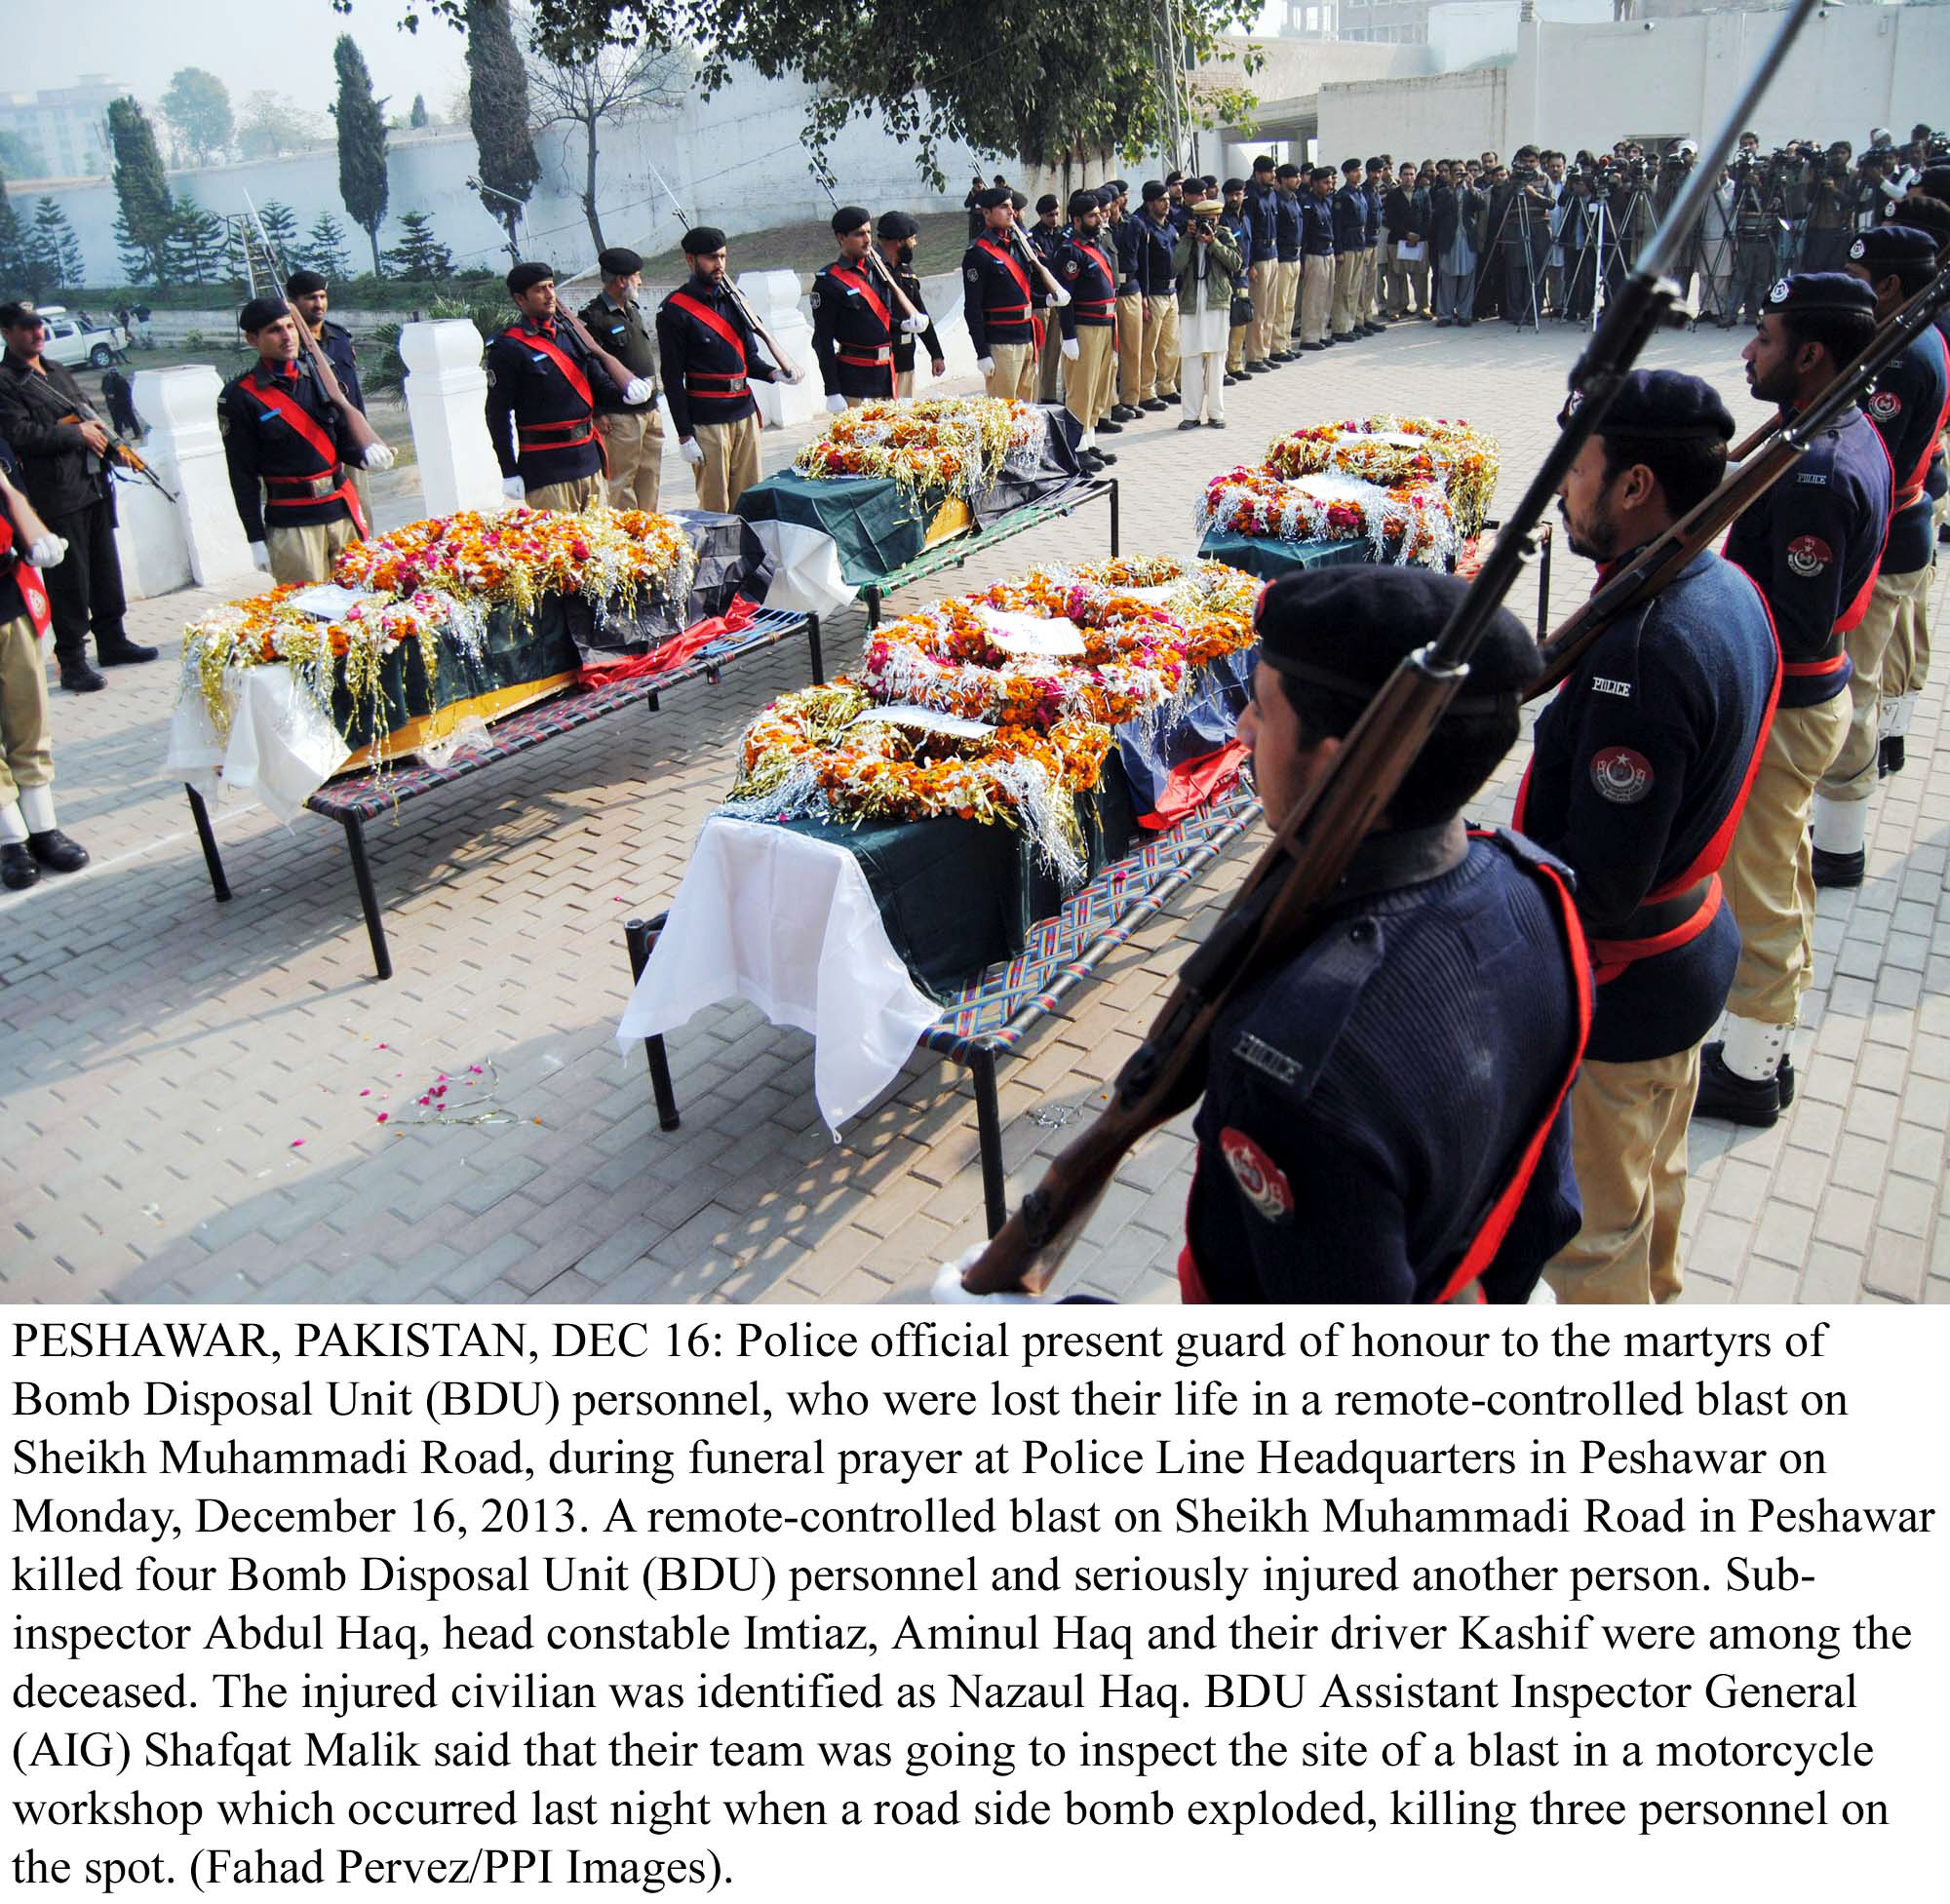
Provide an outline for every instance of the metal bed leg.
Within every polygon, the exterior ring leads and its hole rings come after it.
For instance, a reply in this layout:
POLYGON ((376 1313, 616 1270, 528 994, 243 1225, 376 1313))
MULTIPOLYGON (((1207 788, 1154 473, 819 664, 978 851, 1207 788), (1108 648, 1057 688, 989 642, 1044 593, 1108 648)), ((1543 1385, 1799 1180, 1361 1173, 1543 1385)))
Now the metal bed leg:
POLYGON ((342 816, 349 852, 375 965, 375 978, 387 982, 393 975, 393 968, 365 843, 363 819, 355 812, 347 812, 342 816))
POLYGON ((1549 594, 1552 555, 1554 542, 1553 525, 1546 525, 1542 528, 1540 541, 1539 579, 1539 604, 1537 624, 1537 640, 1542 641, 1549 629, 1549 594))
POLYGON ((196 787, 185 784, 194 823, 205 858, 214 899, 219 902, 228 902, 231 896, 207 805, 196 787))
POLYGON ((811 678, 814 684, 824 685, 826 679, 824 672, 820 621, 817 613, 806 616, 811 678))
MULTIPOLYGON (((657 1033, 644 1039, 660 1129, 667 1131, 679 1129, 681 1121, 663 1037, 657 1033)), ((625 937, 634 980, 640 981, 667 915, 662 914, 651 921, 633 919, 626 922, 625 937)))
POLYGON ((866 603, 867 615, 867 629, 870 634, 878 628, 880 616, 881 595, 879 589, 870 584, 863 588, 862 597, 866 603))
POLYGON ((660 711, 660 695, 656 690, 651 690, 646 693, 645 702, 646 711, 653 714, 660 711))
POLYGON ((992 1049, 978 1045, 971 1049, 968 1060, 974 1087, 988 1231, 993 1238, 1007 1221, 1004 1167, 1001 1152, 995 1058, 992 1049))
POLYGON ((1114 560, 1120 553, 1120 492, 1117 479, 1112 477, 1110 481, 1109 504, 1110 508, 1110 545, 1111 555, 1114 560))

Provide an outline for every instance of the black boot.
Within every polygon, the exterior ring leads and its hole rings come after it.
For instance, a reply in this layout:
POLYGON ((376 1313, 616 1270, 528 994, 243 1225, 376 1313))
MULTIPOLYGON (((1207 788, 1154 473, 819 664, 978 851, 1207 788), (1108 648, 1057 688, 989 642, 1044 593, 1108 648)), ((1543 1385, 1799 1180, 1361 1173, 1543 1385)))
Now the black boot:
POLYGON ((105 679, 90 666, 84 654, 58 655, 59 682, 62 689, 79 693, 97 692, 105 687, 105 679))
POLYGON ((97 639, 97 653, 99 666, 104 667, 138 664, 153 661, 159 656, 158 647, 136 643, 124 636, 110 640, 97 639))
POLYGON ((0 884, 9 890, 22 890, 36 884, 41 871, 24 843, 8 842, 0 845, 0 884))
MULTIPOLYGON (((1724 1043, 1715 1040, 1702 1047, 1699 1079, 1693 1114, 1758 1128, 1769 1128, 1777 1120, 1782 1104, 1781 1072, 1787 1069, 1784 1056, 1774 1075, 1759 1081, 1742 1078, 1732 1072, 1724 1063, 1724 1043)), ((1791 1095, 1791 1073, 1787 1084, 1791 1095)))
POLYGON ((1865 874, 1865 850, 1845 853, 1829 852, 1816 846, 1813 850, 1813 877, 1817 888, 1852 888, 1861 886, 1865 874))
POLYGON ((1124 426, 1121 422, 1111 420, 1107 418, 1096 425, 1097 434, 1113 433, 1122 433, 1124 426))
POLYGON ((58 830, 51 829, 28 835, 27 849, 31 856, 40 866, 57 873, 70 873, 79 871, 89 863, 89 854, 79 844, 58 830))
POLYGON ((1905 763, 1905 736, 1898 734, 1883 736, 1879 744, 1878 778, 1901 772, 1905 763))

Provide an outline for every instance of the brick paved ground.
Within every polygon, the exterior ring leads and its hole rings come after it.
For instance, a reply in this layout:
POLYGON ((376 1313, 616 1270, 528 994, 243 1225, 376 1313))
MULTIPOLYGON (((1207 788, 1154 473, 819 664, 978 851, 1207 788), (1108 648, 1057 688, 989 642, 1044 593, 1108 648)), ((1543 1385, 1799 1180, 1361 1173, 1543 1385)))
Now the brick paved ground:
MULTIPOLYGON (((306 814, 288 832, 255 807, 224 808, 218 825, 236 899, 213 904, 179 785, 161 770, 180 624, 208 601, 190 593, 143 605, 131 620, 167 657, 93 697, 55 696, 61 820, 96 855, 86 874, 0 899, 0 1077, 9 1136, 0 1169, 0 1282, 15 1301, 904 1301, 981 1230, 973 1108, 963 1072, 916 1060, 892 1095, 833 1144, 812 1105, 810 1041, 741 1007, 713 1009, 673 1039, 684 1128, 658 1133, 640 1057, 619 1057, 610 1036, 628 989, 620 924, 669 902, 700 824, 727 788, 734 741, 753 709, 803 680, 803 650, 784 646, 723 680, 673 690, 659 716, 621 715, 418 802, 370 836, 400 976, 376 985, 338 828, 306 814), (413 1100, 438 1074, 492 1065, 510 1123, 413 1127, 413 1100)), ((1923 697, 1906 772, 1879 795, 1864 887, 1822 897, 1809 1058, 1792 1113, 1769 1133, 1696 1126, 1688 1217, 1690 1301, 1950 1300, 1950 1228, 1940 1212, 1950 1095, 1950 754, 1930 756, 1943 706, 1940 682, 1923 697)), ((1544 451, 1577 338, 1407 326, 1234 388, 1228 433, 1176 432, 1176 409, 1120 436, 1126 550, 1187 551, 1200 481, 1295 423, 1386 408, 1464 415, 1502 438, 1506 505, 1544 451)), ((1246 861, 1237 852, 1176 919, 1156 926, 1001 1072, 1005 1145, 1017 1193, 1075 1128, 1246 861)), ((1189 1139, 1173 1128, 1127 1162, 1061 1280, 1128 1299, 1166 1300, 1189 1167, 1189 1139)), ((1711 330, 1661 338, 1647 360, 1711 375, 1750 424, 1734 336, 1711 330)), ((965 572, 972 583, 1066 553, 1058 525, 1011 542, 965 572)), ((827 636, 835 672, 857 659, 863 621, 848 614, 827 636)), ((1559 560, 1553 620, 1589 587, 1585 563, 1559 560)), ((1506 819, 1524 750, 1520 742, 1485 809, 1506 819)), ((1079 554, 1103 552, 1104 518, 1084 516, 1079 554)), ((671 456, 673 505, 689 501, 685 466, 671 456)), ((768 469, 797 447, 791 433, 766 439, 768 469)))

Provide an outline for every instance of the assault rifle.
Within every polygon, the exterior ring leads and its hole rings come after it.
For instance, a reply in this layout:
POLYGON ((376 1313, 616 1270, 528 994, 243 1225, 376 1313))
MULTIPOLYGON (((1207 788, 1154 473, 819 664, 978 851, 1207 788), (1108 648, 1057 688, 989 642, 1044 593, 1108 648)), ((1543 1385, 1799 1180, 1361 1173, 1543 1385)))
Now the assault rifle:
POLYGON ((1402 662, 1345 739, 1333 761, 1288 815, 1203 946, 1189 958, 1150 1034, 1118 1074, 1110 1106, 1060 1156, 961 1279, 968 1294, 1041 1293, 1059 1254, 1108 1185, 1120 1158, 1143 1137, 1193 1104, 1202 1093, 1214 1022, 1235 992, 1301 952, 1363 836, 1379 822, 1406 772, 1468 676, 1468 662, 1524 565, 1532 533, 1585 442, 1598 431, 1624 376, 1654 332, 1674 321, 1677 290, 1660 275, 1690 232, 1736 136, 1817 0, 1796 0, 1754 75, 1643 253, 1638 268, 1607 310, 1571 380, 1581 399, 1468 590, 1434 641, 1402 662))

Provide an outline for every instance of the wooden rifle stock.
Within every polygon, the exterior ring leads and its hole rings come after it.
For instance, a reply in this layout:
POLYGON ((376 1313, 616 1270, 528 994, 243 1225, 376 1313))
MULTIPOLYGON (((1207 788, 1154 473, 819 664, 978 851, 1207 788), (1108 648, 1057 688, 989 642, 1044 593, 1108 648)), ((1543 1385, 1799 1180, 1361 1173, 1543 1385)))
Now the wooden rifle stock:
POLYGON ((637 374, 613 355, 598 345, 579 316, 565 305, 558 304, 557 316, 566 323, 595 361, 602 367, 614 384, 620 396, 630 383, 637 380, 637 374))
POLYGON ((1009 229, 1017 247, 1041 277, 1046 287, 1055 296, 1059 306, 1069 302, 1071 292, 1059 284, 1034 246, 1030 244, 1022 228, 1012 220, 1009 229))
POLYGON ((801 372, 767 330, 730 278, 727 272, 722 280, 727 293, 744 317, 753 333, 765 345, 778 367, 792 382, 798 382, 801 372))

